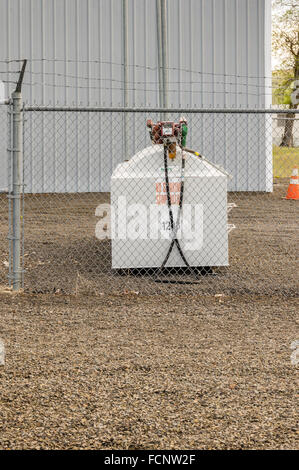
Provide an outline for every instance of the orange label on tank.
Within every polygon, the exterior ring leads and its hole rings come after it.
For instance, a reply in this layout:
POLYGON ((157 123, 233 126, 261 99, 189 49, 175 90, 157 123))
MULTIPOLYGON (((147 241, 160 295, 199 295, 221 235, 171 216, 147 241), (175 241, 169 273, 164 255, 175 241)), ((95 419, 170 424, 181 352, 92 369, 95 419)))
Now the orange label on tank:
MULTIPOLYGON (((156 204, 160 205, 164 205, 167 204, 167 200, 166 183, 164 182, 159 182, 157 183, 156 184, 156 204)), ((180 182, 170 182, 169 185, 170 194, 171 202, 172 205, 178 205, 180 200, 180 196, 181 184, 180 182)))

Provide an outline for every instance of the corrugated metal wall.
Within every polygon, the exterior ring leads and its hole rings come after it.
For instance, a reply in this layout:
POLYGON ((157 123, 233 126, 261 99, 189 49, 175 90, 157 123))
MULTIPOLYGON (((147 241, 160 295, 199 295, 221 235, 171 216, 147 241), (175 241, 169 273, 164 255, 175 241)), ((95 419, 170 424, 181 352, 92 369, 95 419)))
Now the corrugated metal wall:
MULTIPOLYGON (((23 96, 26 103, 44 105, 100 105, 117 106, 123 104, 122 0, 0 0, 0 59, 28 58, 28 66, 24 81, 23 96)), ((270 25, 271 17, 271 0, 168 0, 169 78, 169 104, 175 106, 218 107, 264 107, 271 103, 270 25)), ((129 106, 158 106, 158 94, 156 0, 128 0, 129 8, 129 106)), ((256 178, 256 171, 251 175, 237 174, 236 163, 239 154, 237 146, 229 147, 230 135, 217 135, 217 120, 222 117, 214 117, 212 139, 209 122, 209 141, 204 142, 206 133, 204 120, 200 132, 193 132, 193 144, 205 149, 206 154, 223 164, 235 174, 232 189, 271 190, 271 175, 256 178), (217 151, 225 141, 228 147, 225 161, 221 161, 217 151)), ((271 159, 270 152, 266 150, 265 141, 261 141, 257 150, 259 155, 258 166, 264 165, 263 174, 271 159)), ((1 64, 1 79, 9 81, 16 76, 10 72, 19 68, 18 63, 1 64)), ((55 142, 49 142, 46 129, 42 126, 43 138, 39 152, 55 148, 55 142)), ((82 191, 95 190, 88 185, 88 179, 77 175, 76 188, 82 191)), ((57 190, 56 184, 49 185, 48 178, 38 186, 45 191, 57 190)), ((29 164, 33 171, 38 162, 32 148, 26 158, 35 162, 29 164)), ((138 147, 138 128, 134 126, 132 151, 138 147)), ((256 131, 248 122, 248 142, 256 131)), ((74 138, 74 128, 69 136, 66 125, 66 141, 74 138)), ((81 157, 79 149, 72 146, 72 158, 76 150, 79 161, 81 157)), ((124 156, 118 155, 111 165, 111 169, 124 156)), ((107 189, 107 181, 101 180, 100 190, 107 189)), ((34 133, 34 126, 29 122, 27 131, 34 133)), ((250 155, 250 149, 248 145, 248 155, 244 154, 242 158, 257 158, 250 155)), ((37 187, 28 185, 27 191, 37 191, 37 187)), ((7 84, 7 93, 12 90, 14 84, 7 84)), ((108 126, 118 125, 108 119, 108 126)), ((69 191, 67 183, 60 190, 69 191)), ((265 117, 259 124, 265 126, 265 117)), ((88 158, 100 158, 96 154, 88 158)), ((1 160, 6 158, 2 153, 1 160)))

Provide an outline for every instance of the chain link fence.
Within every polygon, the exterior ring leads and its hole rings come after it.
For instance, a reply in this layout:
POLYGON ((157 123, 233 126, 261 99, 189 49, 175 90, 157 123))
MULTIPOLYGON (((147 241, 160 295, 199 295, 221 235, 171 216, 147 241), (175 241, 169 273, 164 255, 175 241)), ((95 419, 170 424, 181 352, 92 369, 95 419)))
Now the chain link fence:
MULTIPOLYGON (((178 151, 175 159, 168 162, 169 192, 172 210, 168 208, 163 150, 161 145, 152 145, 146 125, 147 117, 158 123, 162 115, 155 110, 132 112, 90 109, 73 110, 28 108, 25 112, 24 127, 23 203, 21 219, 25 224, 22 239, 22 258, 23 286, 28 290, 42 292, 75 292, 79 291, 110 292, 181 292, 215 292, 296 293, 296 256, 298 208, 296 201, 283 199, 288 189, 290 175, 299 162, 297 127, 298 111, 292 124, 292 147, 280 146, 290 128, 288 114, 256 112, 202 111, 197 110, 185 112, 189 128, 187 146, 205 155, 207 162, 185 151, 186 171, 182 180, 182 154, 178 151), (165 263, 179 219, 181 223, 180 233, 165 263), (183 211, 179 209, 182 181, 184 188, 183 211), (126 160, 135 161, 129 172, 126 160), (197 247, 190 249, 190 236, 197 247), (111 205, 111 180, 114 188, 111 205), (125 197, 124 206, 117 207, 125 197), (151 213, 151 208, 159 213, 151 213)), ((3 171, 0 197, 1 231, 1 284, 11 280, 11 197, 11 165, 9 156, 7 168, 3 171)), ((9 106, 1 109, 1 128, 5 130, 1 143, 2 153, 11 150, 11 115, 9 106)), ((181 115, 168 109, 167 119, 178 121, 181 115)))
MULTIPOLYGON (((179 215, 179 204, 182 181, 181 155, 178 150, 175 160, 169 160, 168 167, 172 217, 185 217, 186 227, 179 236, 179 243, 175 243, 167 261, 163 266, 173 235, 165 185, 165 170, 162 146, 151 144, 146 124, 147 117, 157 122, 162 116, 154 110, 134 112, 88 109, 73 110, 29 108, 26 112, 24 137, 25 237, 24 265, 26 270, 25 288, 42 292, 90 290, 97 292, 159 292, 163 291, 222 292, 244 291, 258 293, 295 290, 296 202, 284 200, 292 170, 298 163, 298 149, 272 146, 272 135, 280 132, 272 125, 277 117, 263 112, 185 112, 189 130, 187 146, 203 154, 209 161, 202 161, 190 153, 185 152, 186 164, 184 179, 184 211, 179 215), (158 211, 158 215, 149 214, 151 208, 158 211), (187 209, 198 213, 190 214, 187 221, 187 209), (221 167, 232 176, 222 174, 221 167), (215 168, 209 162, 218 164, 220 169, 215 168), (125 140, 124 131, 125 125, 128 133, 125 140), (126 159, 136 163, 123 163, 126 159)), ((166 118, 177 123, 181 115, 169 109, 166 118)))
MULTIPOLYGON (((286 127, 277 126, 277 112, 233 110, 184 110, 188 131, 186 147, 199 155, 176 148, 175 157, 160 144, 152 144, 146 124, 148 117, 155 123, 162 119, 178 123, 181 113, 177 110, 135 110, 39 108, 27 107, 24 112, 24 243, 23 250, 24 288, 32 292, 107 293, 181 293, 267 294, 296 295, 296 248, 298 244, 298 203, 293 200, 285 200, 292 171, 299 162, 299 147, 279 147, 286 127)), ((7 197, 1 193, 1 234, 5 233, 8 222, 7 197)), ((6 251, 5 236, 1 235, 1 250, 6 251)))

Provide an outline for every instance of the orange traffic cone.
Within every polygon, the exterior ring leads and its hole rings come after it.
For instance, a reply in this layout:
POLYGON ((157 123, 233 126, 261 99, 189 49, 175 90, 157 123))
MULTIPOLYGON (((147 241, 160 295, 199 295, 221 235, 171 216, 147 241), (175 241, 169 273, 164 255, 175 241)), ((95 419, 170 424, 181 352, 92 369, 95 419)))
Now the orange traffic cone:
POLYGON ((299 184, 298 167, 294 167, 291 177, 290 182, 287 193, 286 198, 287 199, 299 200, 299 184))

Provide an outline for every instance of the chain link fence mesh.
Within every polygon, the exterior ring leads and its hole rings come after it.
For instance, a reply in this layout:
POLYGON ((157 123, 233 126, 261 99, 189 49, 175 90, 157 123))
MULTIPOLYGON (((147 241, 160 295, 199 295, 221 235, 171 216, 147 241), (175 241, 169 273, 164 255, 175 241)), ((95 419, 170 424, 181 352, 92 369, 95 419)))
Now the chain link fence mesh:
MULTIPOLYGON (((28 108, 24 114, 24 201, 25 211, 23 263, 25 271, 24 288, 32 292, 156 293, 233 294, 237 293, 295 295, 297 291, 296 250, 298 243, 298 202, 285 199, 293 168, 299 164, 297 113, 294 121, 292 147, 280 147, 286 127, 279 122, 281 115, 259 112, 225 112, 192 110, 183 113, 188 123, 187 147, 205 156, 205 161, 189 152, 176 151, 176 158, 164 160, 163 145, 152 145, 146 123, 148 117, 157 122, 162 118, 158 112, 129 112, 89 109, 73 110, 28 108), (177 239, 166 261, 166 256, 173 239, 177 239), (125 141, 124 128, 128 131, 125 141), (232 176, 227 177, 223 170, 232 176)), ((1 232, 7 216, 5 195, 1 195, 1 232)), ((181 114, 169 109, 162 117, 178 123, 181 114)), ((1 249, 6 249, 3 237, 1 249)))

